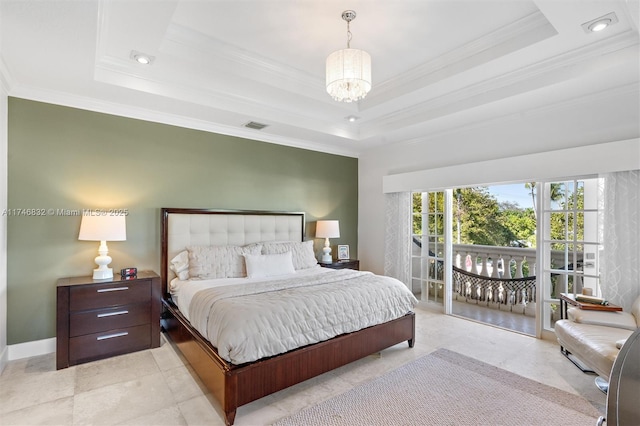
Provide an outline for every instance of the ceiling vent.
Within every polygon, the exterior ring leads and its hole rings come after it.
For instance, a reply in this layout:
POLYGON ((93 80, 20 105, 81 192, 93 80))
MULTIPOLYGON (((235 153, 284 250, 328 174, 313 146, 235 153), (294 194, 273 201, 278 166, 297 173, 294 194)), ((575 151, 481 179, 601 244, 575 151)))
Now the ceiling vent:
POLYGON ((251 128, 249 129, 261 130, 268 126, 267 124, 260 123, 252 121, 249 122, 245 124, 244 123, 244 127, 251 128))

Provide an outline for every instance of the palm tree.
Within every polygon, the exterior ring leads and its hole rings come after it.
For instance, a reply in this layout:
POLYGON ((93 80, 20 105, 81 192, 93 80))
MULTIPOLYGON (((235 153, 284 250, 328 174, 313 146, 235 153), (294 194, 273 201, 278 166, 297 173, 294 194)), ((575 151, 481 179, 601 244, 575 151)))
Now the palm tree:
POLYGON ((536 182, 528 182, 526 183, 525 184, 525 188, 528 189, 532 199, 532 205, 534 213, 534 216, 537 220, 537 215, 535 198, 535 194, 536 182))
MULTIPOLYGON (((550 186, 550 194, 549 194, 551 201, 557 201, 562 199, 563 195, 561 192, 562 183, 551 183, 550 186)), ((537 220, 536 201, 535 197, 536 195, 536 186, 537 182, 525 182, 525 188, 528 189, 532 199, 532 205, 534 212, 534 216, 537 220)))

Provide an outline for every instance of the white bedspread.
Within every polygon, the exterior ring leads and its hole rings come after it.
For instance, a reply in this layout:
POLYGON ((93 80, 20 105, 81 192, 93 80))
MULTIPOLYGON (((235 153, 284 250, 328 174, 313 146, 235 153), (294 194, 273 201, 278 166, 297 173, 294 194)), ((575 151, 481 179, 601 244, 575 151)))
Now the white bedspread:
POLYGON ((183 286, 178 297, 179 307, 183 313, 184 297, 191 298, 188 308, 188 317, 192 325, 216 347, 220 356, 233 364, 240 364, 283 353, 296 348, 326 340, 341 334, 351 332, 398 318, 410 312, 418 301, 403 283, 395 279, 370 273, 350 270, 333 270, 325 268, 315 269, 304 274, 293 274, 282 278, 263 281, 247 280, 243 282, 236 279, 228 285, 205 284, 196 282, 196 288, 183 286))

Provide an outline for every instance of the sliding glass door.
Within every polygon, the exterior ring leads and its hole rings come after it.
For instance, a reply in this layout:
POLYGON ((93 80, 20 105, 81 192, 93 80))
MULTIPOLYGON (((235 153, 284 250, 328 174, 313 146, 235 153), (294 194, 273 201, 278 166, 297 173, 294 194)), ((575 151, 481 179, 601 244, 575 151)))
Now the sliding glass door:
POLYGON ((552 330, 554 322, 559 318, 559 299, 560 293, 578 294, 584 292, 595 296, 600 294, 599 271, 599 259, 602 248, 599 229, 599 179, 593 178, 539 183, 539 200, 541 204, 541 213, 538 228, 539 233, 540 285, 542 289, 542 329, 548 331, 552 330))
POLYGON ((420 300, 434 304, 442 305, 447 313, 450 311, 450 299, 447 295, 450 291, 450 279, 451 269, 449 265, 451 260, 451 191, 412 193, 412 239, 411 244, 412 268, 412 289, 418 296, 420 300))
MULTIPOLYGON (((591 178, 561 181, 521 183, 523 187, 529 188, 531 199, 536 204, 535 213, 529 208, 537 237, 532 237, 529 246, 522 236, 514 238, 515 243, 496 244, 495 248, 484 242, 467 242, 452 244, 453 233, 460 235, 460 223, 454 231, 452 198, 453 190, 412 193, 411 275, 412 290, 421 301, 442 306, 446 313, 452 313, 453 290, 456 290, 456 307, 473 305, 473 309, 485 309, 491 317, 505 314, 527 316, 531 323, 526 333, 540 335, 544 332, 552 332, 555 320, 559 319, 559 293, 588 293, 599 295, 599 259, 602 248, 599 235, 599 179, 591 178), (452 279, 453 272, 464 279, 465 287, 457 290, 452 279)), ((485 228, 495 234, 501 228, 484 224, 485 228)), ((520 216, 526 218, 526 212, 520 216)))

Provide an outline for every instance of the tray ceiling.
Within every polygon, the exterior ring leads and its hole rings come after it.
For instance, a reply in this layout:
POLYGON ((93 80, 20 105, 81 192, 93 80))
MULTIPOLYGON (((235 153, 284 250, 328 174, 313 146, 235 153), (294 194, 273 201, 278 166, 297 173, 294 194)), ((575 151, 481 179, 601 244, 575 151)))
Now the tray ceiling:
POLYGON ((638 1, 509 0, 495 1, 417 1, 353 0, 347 3, 330 0, 194 1, 67 1, 3 0, 0 4, 0 63, 11 95, 64 104, 333 153, 357 156, 371 147, 403 141, 418 141, 462 126, 564 102, 593 102, 597 94, 615 90, 639 90, 638 1), (352 46, 369 52, 373 60, 373 90, 359 103, 339 103, 331 99, 324 89, 324 70, 327 54, 346 46, 346 25, 339 15, 347 8, 357 11, 357 19, 351 24, 352 46), (586 33, 580 25, 614 11, 619 22, 600 33, 586 33), (132 50, 153 56, 151 65, 142 65, 131 59, 132 50), (249 121, 268 125, 260 130, 244 127, 249 121))

